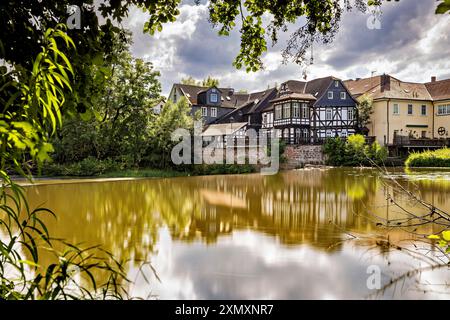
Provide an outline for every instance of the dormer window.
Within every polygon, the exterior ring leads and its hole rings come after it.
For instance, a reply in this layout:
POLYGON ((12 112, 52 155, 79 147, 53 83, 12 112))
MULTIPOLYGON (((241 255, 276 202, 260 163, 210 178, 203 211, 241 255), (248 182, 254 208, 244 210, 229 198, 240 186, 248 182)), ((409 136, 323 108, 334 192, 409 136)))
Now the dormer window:
POLYGON ((214 103, 217 103, 218 101, 218 94, 216 93, 211 93, 210 96, 210 101, 214 103))
POLYGON ((329 100, 333 99, 333 92, 332 91, 328 91, 328 99, 331 99, 329 100))

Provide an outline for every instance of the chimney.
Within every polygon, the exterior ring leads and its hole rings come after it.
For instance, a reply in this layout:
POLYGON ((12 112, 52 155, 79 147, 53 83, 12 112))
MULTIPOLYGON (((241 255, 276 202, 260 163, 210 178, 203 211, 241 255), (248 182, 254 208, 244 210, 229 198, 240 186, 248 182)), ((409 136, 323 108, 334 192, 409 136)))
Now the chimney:
POLYGON ((389 75, 383 74, 381 77, 381 81, 380 85, 381 89, 380 87, 381 92, 388 91, 390 91, 390 88, 391 80, 389 75))
POLYGON ((431 78, 431 82, 436 82, 436 76, 432 76, 431 78))

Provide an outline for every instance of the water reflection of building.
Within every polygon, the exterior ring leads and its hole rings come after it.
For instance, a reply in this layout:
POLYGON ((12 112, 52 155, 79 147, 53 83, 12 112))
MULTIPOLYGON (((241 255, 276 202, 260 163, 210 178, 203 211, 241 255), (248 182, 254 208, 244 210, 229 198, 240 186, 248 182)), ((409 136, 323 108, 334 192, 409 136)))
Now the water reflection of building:
POLYGON ((186 240, 201 237, 210 242, 215 241, 219 235, 229 234, 234 230, 252 229, 278 237, 284 244, 294 244, 309 243, 322 247, 327 247, 344 238, 341 229, 356 228, 361 224, 360 218, 352 213, 358 209, 358 202, 374 191, 375 185, 372 181, 365 181, 360 177, 354 177, 340 170, 325 171, 316 169, 285 173, 275 176, 267 177, 258 175, 196 178, 200 180, 201 188, 199 193, 201 203, 198 214, 194 216, 190 225, 189 231, 178 236, 186 240))

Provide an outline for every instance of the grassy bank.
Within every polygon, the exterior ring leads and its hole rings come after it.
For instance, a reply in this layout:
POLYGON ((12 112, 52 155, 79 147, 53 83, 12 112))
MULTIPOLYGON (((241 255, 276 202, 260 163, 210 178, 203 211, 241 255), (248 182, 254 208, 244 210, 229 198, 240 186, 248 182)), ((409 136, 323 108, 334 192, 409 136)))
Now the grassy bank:
POLYGON ((166 169, 144 167, 136 168, 125 168, 120 164, 107 160, 100 160, 87 158, 80 162, 67 164, 49 163, 43 166, 40 176, 49 177, 96 177, 109 178, 132 177, 162 177, 160 178, 171 177, 204 175, 227 174, 232 174, 251 173, 256 171, 254 166, 250 165, 222 164, 224 165, 216 164, 208 165, 204 164, 198 165, 188 165, 177 168, 164 168, 166 169))
POLYGON ((446 167, 450 168, 450 148, 444 148, 432 151, 427 151, 415 153, 411 153, 405 161, 405 165, 408 167, 446 167))
POLYGON ((190 174, 186 172, 182 172, 178 171, 147 168, 140 168, 138 169, 132 169, 120 170, 108 171, 97 176, 100 177, 108 178, 131 177, 153 177, 164 178, 184 176, 189 176, 190 174))

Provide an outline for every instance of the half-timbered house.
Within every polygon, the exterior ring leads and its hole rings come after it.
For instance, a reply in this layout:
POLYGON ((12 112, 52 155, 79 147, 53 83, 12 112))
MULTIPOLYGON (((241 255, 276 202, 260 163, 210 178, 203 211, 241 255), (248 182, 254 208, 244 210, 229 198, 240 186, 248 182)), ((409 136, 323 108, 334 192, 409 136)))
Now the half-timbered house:
POLYGON ((283 139, 288 143, 292 144, 318 142, 322 141, 328 137, 334 137, 338 136, 343 137, 354 134, 357 128, 357 113, 356 102, 343 84, 341 80, 331 76, 324 78, 316 79, 308 82, 291 80, 281 84, 277 97, 271 101, 270 105, 262 111, 262 129, 269 133, 275 130, 276 136, 283 139))

